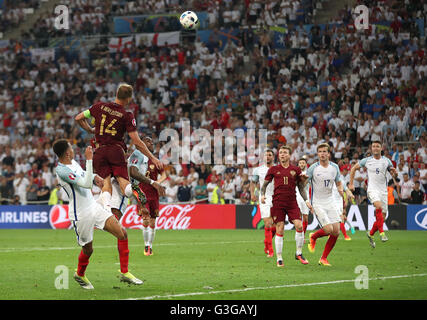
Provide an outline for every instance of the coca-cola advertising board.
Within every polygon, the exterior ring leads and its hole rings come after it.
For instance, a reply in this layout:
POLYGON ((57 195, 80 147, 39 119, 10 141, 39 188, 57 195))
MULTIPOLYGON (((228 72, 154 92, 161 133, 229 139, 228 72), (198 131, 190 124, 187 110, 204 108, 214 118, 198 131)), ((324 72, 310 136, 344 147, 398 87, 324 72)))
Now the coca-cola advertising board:
MULTIPOLYGON (((156 229, 162 229, 166 230, 171 229, 175 230, 196 229, 235 229, 236 225, 235 209, 235 205, 223 205, 201 204, 197 205, 191 204, 182 205, 176 204, 170 204, 166 205, 160 205, 159 216, 156 221, 156 229)), ((121 220, 121 224, 126 228, 135 229, 142 229, 142 218, 137 215, 136 205, 132 205, 127 207, 126 211, 121 220)))

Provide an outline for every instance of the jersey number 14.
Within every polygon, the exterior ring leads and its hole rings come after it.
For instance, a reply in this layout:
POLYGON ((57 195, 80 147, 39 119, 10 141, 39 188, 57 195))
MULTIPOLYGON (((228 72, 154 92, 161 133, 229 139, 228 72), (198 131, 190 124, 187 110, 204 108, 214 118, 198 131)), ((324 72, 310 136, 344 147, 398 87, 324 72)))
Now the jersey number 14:
POLYGON ((117 119, 113 119, 107 126, 104 132, 104 125, 106 120, 106 116, 105 114, 101 114, 102 118, 101 122, 99 135, 103 135, 105 131, 105 133, 110 134, 113 136, 114 136, 117 134, 117 130, 112 126, 117 122, 117 119))

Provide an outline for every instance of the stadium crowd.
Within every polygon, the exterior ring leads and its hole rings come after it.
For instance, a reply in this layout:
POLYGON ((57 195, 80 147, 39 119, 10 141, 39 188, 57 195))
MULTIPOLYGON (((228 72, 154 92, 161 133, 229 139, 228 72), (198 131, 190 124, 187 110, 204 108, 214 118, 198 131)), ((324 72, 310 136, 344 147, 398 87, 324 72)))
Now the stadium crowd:
MULTIPOLYGON (((160 132, 167 127, 181 131, 183 119, 190 121, 192 131, 201 127, 212 132, 216 129, 266 129, 268 146, 275 151, 284 143, 293 147, 291 161, 295 162, 305 155, 310 165, 316 158, 316 146, 324 141, 331 144, 333 159, 339 166, 344 179, 348 182, 351 165, 368 154, 371 141, 382 140, 385 155, 391 159, 399 174, 398 186, 389 185, 397 191, 396 202, 423 203, 427 186, 426 151, 427 58, 425 40, 421 37, 412 17, 426 14, 419 2, 377 1, 369 6, 374 21, 386 20, 392 22, 390 28, 379 28, 372 24, 368 30, 356 31, 353 24, 354 15, 349 7, 339 14, 344 25, 328 25, 324 31, 316 25, 307 32, 303 25, 310 17, 288 9, 294 1, 223 1, 213 20, 217 27, 233 23, 233 14, 224 16, 224 9, 241 7, 239 23, 254 26, 240 29, 239 42, 227 41, 224 50, 214 32, 207 45, 198 39, 173 47, 150 47, 137 43, 119 53, 110 53, 107 43, 101 41, 93 47, 81 46, 78 52, 57 51, 54 61, 33 61, 30 51, 17 46, 13 41, 0 55, 0 160, 3 168, 0 183, 2 203, 24 204, 33 201, 48 203, 51 193, 66 201, 66 196, 57 188, 53 169, 56 160, 51 147, 53 140, 66 137, 75 147, 76 159, 84 166, 83 151, 92 137, 77 127, 72 118, 97 100, 113 100, 118 83, 125 82, 134 85, 135 99, 129 107, 134 113, 140 132, 153 137, 159 157, 163 159, 169 155, 161 152, 166 142, 159 141, 160 132), (283 39, 286 49, 275 49, 273 33, 266 26, 287 22, 287 30, 283 39), (271 16, 253 21, 251 11, 271 16)), ((212 201, 213 191, 220 190, 218 201, 229 203, 251 203, 250 184, 252 168, 246 165, 216 163, 212 165, 174 164, 167 165, 166 195, 161 202, 212 201)), ((356 172, 355 184, 358 204, 366 202, 366 171, 356 172)), ((119 6, 112 12, 124 14, 132 12, 119 6)), ((102 1, 86 1, 94 6, 102 1)), ((300 1, 305 5, 314 2, 300 1)), ((103 33, 95 28, 92 32, 103 33)), ((99 193, 95 185, 93 192, 99 193)))

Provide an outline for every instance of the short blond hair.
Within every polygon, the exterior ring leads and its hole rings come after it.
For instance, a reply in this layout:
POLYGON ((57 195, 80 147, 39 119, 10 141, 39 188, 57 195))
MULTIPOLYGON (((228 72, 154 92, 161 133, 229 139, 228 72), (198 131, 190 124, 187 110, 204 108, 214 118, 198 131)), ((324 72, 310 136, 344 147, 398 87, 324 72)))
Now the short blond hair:
POLYGON ((117 94, 116 95, 117 99, 121 100, 125 100, 131 98, 133 94, 133 88, 131 85, 123 83, 124 84, 120 84, 117 90, 117 94))
POLYGON ((319 151, 319 149, 323 148, 327 148, 327 151, 330 152, 330 145, 327 143, 322 143, 317 146, 317 151, 319 151))

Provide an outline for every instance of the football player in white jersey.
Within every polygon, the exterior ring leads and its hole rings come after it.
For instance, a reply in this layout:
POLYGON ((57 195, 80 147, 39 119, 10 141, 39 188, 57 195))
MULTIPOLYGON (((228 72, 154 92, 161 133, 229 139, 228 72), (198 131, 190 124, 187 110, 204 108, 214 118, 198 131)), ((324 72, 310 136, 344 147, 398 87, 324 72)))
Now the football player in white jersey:
MULTIPOLYGON (((302 197, 299 191, 299 189, 297 186, 296 190, 297 200, 298 206, 300 209, 302 216, 303 230, 305 236, 308 224, 308 216, 310 211, 306 203, 302 197)), ((302 157, 298 162, 298 166, 299 166, 303 174, 306 174, 307 168, 307 161, 305 157, 302 157)), ((309 193, 309 186, 308 182, 305 186, 305 191, 307 196, 309 193)))
POLYGON ((392 177, 396 176, 397 172, 392 163, 391 160, 381 155, 382 147, 382 143, 379 141, 372 141, 371 148, 372 156, 364 158, 351 168, 350 177, 349 188, 354 191, 354 178, 356 170, 358 170, 362 167, 367 167, 368 183, 367 193, 369 201, 374 205, 376 220, 371 230, 367 234, 371 246, 375 249, 375 244, 373 236, 377 230, 379 231, 381 240, 384 242, 388 240, 383 229, 383 225, 388 213, 388 194, 387 189, 388 183, 387 178, 387 174, 389 171, 392 177))
POLYGON ((59 185, 64 189, 69 198, 69 217, 73 224, 77 238, 78 243, 82 248, 78 260, 78 267, 74 277, 81 287, 85 289, 93 289, 94 287, 84 274, 89 263, 89 259, 93 251, 92 243, 94 227, 107 231, 114 235, 119 241, 120 280, 129 283, 139 285, 143 283, 128 271, 129 252, 127 244, 127 234, 112 213, 95 201, 91 192, 94 177, 93 172, 93 154, 92 147, 88 147, 85 152, 86 162, 86 172, 74 159, 74 152, 69 142, 63 138, 54 142, 53 147, 53 151, 58 157, 58 164, 56 168, 56 173, 59 185))
MULTIPOLYGON (((267 188, 266 193, 266 204, 261 203, 261 196, 259 192, 259 207, 262 218, 264 222, 264 230, 265 234, 264 245, 265 243, 264 250, 268 257, 274 257, 274 250, 272 244, 272 240, 274 236, 276 229, 271 218, 270 209, 272 205, 272 198, 274 190, 274 185, 270 184, 267 188)), ((274 165, 274 154, 272 150, 268 149, 264 153, 264 164, 254 169, 252 175, 252 179, 250 188, 252 201, 256 201, 255 188, 257 183, 259 182, 261 187, 264 183, 264 179, 266 174, 270 167, 274 165)))
POLYGON ((307 171, 311 187, 311 202, 314 214, 322 228, 315 232, 309 235, 310 240, 308 246, 309 252, 314 252, 317 238, 330 235, 325 247, 322 256, 319 261, 319 265, 330 266, 327 257, 335 245, 340 232, 341 212, 333 198, 332 191, 333 185, 336 184, 340 195, 343 196, 343 187, 340 178, 340 171, 338 165, 333 162, 329 161, 330 151, 330 146, 326 143, 322 143, 317 148, 317 153, 319 161, 311 165, 307 171))

